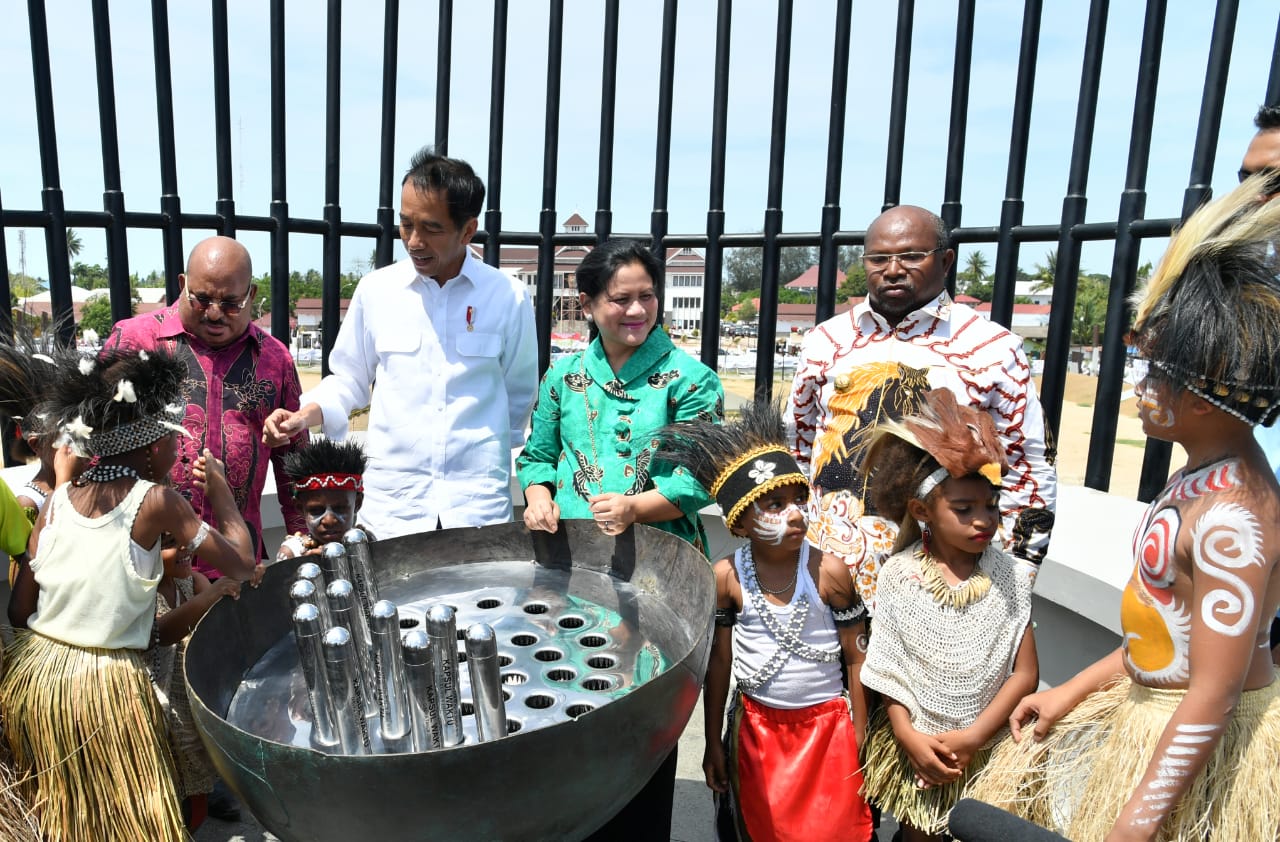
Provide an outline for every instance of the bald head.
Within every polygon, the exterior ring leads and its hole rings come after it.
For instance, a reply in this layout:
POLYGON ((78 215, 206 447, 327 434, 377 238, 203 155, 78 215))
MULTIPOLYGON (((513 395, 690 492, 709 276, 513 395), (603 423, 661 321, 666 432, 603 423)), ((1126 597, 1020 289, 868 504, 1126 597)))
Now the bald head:
POLYGON ((941 293, 955 256, 949 245, 946 227, 938 216, 919 206, 902 205, 889 209, 876 218, 867 229, 864 258, 867 275, 868 296, 871 307, 892 325, 898 324, 906 315, 927 304, 941 293))
POLYGON ((186 273, 179 277, 184 290, 179 300, 179 313, 185 330, 213 350, 232 344, 245 333, 252 318, 252 301, 255 290, 252 280, 251 258, 245 246, 228 237, 216 236, 201 241, 193 248, 189 256, 186 273))

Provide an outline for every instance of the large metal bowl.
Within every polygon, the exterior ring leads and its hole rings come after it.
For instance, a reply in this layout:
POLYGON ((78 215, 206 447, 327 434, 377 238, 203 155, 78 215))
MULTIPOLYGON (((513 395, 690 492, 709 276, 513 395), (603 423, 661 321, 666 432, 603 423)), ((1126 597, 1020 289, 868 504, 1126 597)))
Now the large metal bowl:
POLYGON ((186 674, 194 718, 218 772, 265 827, 284 840, 409 839, 578 839, 590 833, 618 811, 641 787, 676 744, 697 701, 708 658, 715 598, 711 567, 690 544, 658 530, 640 525, 615 538, 604 536, 590 521, 567 521, 555 535, 528 531, 521 523, 439 531, 380 541, 373 545, 373 565, 385 595, 428 595, 414 586, 442 568, 473 564, 480 577, 487 562, 525 562, 533 586, 557 585, 619 613, 662 650, 670 666, 631 692, 570 721, 519 732, 500 740, 429 752, 356 756, 331 755, 254 735, 226 721, 231 701, 245 676, 265 653, 292 632, 287 594, 297 563, 272 565, 258 589, 245 589, 238 601, 221 600, 196 628, 187 649, 186 674))

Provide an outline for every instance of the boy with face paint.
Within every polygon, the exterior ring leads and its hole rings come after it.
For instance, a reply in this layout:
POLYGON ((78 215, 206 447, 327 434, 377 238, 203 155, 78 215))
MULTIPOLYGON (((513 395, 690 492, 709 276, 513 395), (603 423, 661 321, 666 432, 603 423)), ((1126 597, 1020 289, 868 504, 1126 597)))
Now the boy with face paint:
MULTIPOLYGON (((284 471, 292 482, 296 507, 305 519, 308 534, 296 533, 287 537, 281 545, 276 557, 278 561, 303 555, 317 555, 325 544, 340 541, 346 531, 357 525, 356 518, 363 500, 363 475, 366 465, 366 458, 360 445, 352 440, 337 442, 321 438, 288 455, 284 463, 284 471)), ((372 541, 367 528, 361 527, 372 541)))
POLYGON ((871 812, 859 793, 863 783, 859 753, 868 715, 858 673, 865 653, 865 611, 845 567, 837 558, 812 551, 806 539, 809 486, 785 442, 782 416, 776 406, 759 402, 744 406, 739 419, 721 426, 700 421, 670 425, 658 433, 663 446, 656 456, 688 469, 720 504, 728 530, 750 543, 714 564, 717 598, 715 629, 704 692, 706 746, 703 765, 707 785, 716 793, 719 838, 871 838, 871 812), (737 683, 722 744, 720 739, 731 672, 737 683))

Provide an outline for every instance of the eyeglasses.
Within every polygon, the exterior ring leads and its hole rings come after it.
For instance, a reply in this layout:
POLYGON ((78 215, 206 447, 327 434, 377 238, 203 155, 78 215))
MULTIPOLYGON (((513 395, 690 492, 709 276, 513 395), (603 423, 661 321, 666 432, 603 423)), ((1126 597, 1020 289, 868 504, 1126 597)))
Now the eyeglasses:
POLYGON ((913 251, 889 254, 863 254, 863 262, 871 268, 880 269, 887 268, 891 261, 897 260, 903 269, 912 269, 919 268, 930 255, 944 250, 940 247, 927 251, 913 251))
POLYGON ((193 294, 186 290, 186 298, 192 306, 201 311, 206 311, 216 303, 224 315, 231 316, 238 315, 247 305, 253 289, 252 283, 242 300, 238 301, 234 299, 215 299, 206 294, 193 294))
POLYGON ((1268 194, 1273 193, 1280 192, 1280 167, 1265 167, 1256 171, 1252 171, 1242 168, 1238 170, 1238 179, 1242 183, 1252 176, 1260 173, 1265 175, 1266 179, 1264 183, 1263 192, 1268 194))

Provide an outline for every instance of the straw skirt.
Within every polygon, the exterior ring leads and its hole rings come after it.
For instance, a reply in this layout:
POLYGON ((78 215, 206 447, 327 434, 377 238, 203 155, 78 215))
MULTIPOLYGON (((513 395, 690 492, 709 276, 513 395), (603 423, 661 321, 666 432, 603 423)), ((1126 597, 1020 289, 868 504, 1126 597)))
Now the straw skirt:
POLYGON ((38 814, 41 832, 48 841, 177 840, 186 838, 174 784, 173 767, 150 678, 138 654, 130 650, 108 650, 73 647, 34 633, 21 633, 7 653, 7 671, 0 685, 0 715, 24 793, 38 814))
POLYGON ((896 739, 884 707, 880 705, 871 715, 865 758, 863 794, 867 801, 893 816, 900 822, 929 834, 941 833, 947 830, 949 812, 961 795, 966 785, 983 766, 992 750, 988 747, 976 752, 957 780, 944 786, 922 789, 915 786, 916 773, 906 753, 896 739))
MULTIPOLYGON (((1147 688, 1126 678, 1090 696, 1057 723, 1040 744, 1026 737, 1018 744, 1010 738, 998 745, 987 767, 966 794, 995 805, 1073 839, 1103 839, 1143 777, 1159 739, 1186 691, 1147 688)), ((1165 822, 1158 840, 1245 842, 1277 839, 1280 828, 1280 681, 1244 694, 1212 758, 1165 822)))

